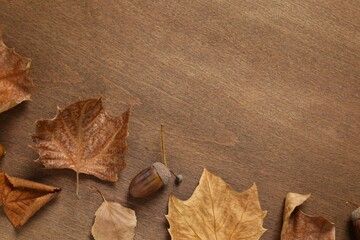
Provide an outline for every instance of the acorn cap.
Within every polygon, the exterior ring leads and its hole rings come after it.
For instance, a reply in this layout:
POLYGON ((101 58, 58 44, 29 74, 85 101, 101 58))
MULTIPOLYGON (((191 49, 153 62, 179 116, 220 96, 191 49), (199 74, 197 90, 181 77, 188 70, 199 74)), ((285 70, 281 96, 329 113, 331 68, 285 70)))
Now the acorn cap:
POLYGON ((352 221, 356 221, 356 220, 360 219, 360 207, 356 209, 352 212, 351 217, 352 221))
POLYGON ((171 173, 169 169, 163 163, 159 162, 155 162, 153 165, 153 166, 157 172, 164 185, 167 185, 171 177, 171 173))

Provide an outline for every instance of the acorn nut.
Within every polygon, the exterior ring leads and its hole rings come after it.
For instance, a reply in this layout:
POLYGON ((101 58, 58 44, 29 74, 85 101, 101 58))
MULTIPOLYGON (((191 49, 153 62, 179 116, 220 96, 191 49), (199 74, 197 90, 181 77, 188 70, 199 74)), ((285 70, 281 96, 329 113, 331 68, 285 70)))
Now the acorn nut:
POLYGON ((6 153, 5 147, 1 144, 0 145, 0 159, 4 157, 6 153))
POLYGON ((351 219, 353 224, 353 227, 355 234, 357 240, 360 240, 360 207, 358 208, 353 211, 351 215, 351 219))
POLYGON ((161 125, 161 136, 162 150, 163 160, 164 164, 160 162, 155 162, 149 167, 143 170, 134 177, 129 186, 129 191, 130 195, 136 198, 144 198, 148 196, 157 191, 168 184, 172 173, 176 176, 176 184, 179 184, 182 180, 182 175, 176 175, 172 171, 171 172, 167 166, 164 141, 164 127, 165 126, 161 125))
POLYGON ((131 183, 130 182, 129 191, 130 195, 136 198, 144 198, 148 196, 157 191, 166 185, 169 181, 171 177, 171 172, 163 163, 159 162, 155 162, 153 165, 145 169, 135 176, 131 183))

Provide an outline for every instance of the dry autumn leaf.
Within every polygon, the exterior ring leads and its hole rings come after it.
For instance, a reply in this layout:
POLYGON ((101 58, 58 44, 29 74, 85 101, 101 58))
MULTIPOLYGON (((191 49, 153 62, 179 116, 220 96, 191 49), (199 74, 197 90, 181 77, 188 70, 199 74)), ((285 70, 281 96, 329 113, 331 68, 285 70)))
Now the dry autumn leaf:
POLYGON ((50 120, 40 120, 36 122, 36 133, 32 136, 34 145, 30 146, 35 149, 39 155, 38 161, 42 163, 47 168, 66 168, 74 170, 77 176, 77 195, 78 193, 78 187, 79 173, 91 174, 103 180, 110 181, 118 181, 118 172, 126 166, 125 155, 127 148, 126 139, 128 135, 128 124, 130 108, 119 117, 110 117, 103 108, 101 99, 88 99, 90 100, 79 101, 63 109, 59 109, 56 117, 50 120))
POLYGON ((262 225, 267 212, 262 210, 258 198, 258 192, 255 184, 250 188, 243 192, 237 192, 234 190, 219 177, 204 169, 199 184, 190 199, 182 201, 171 195, 169 200, 168 213, 167 218, 170 225, 169 232, 173 240, 186 239, 202 239, 206 240, 219 239, 241 239, 252 240, 259 239, 262 234, 266 231, 262 225))
POLYGON ((281 234, 281 240, 295 240, 299 239, 306 240, 330 240, 335 239, 335 228, 334 224, 322 217, 315 217, 304 214, 298 207, 310 197, 310 194, 306 195, 303 195, 295 193, 288 193, 286 197, 283 216, 283 224, 281 234))
POLYGON ((2 205, 5 213, 15 228, 19 228, 20 227, 27 222, 29 218, 48 202, 58 195, 61 190, 62 189, 50 186, 10 176, 4 173, 0 173, 0 205, 2 205))
POLYGON ((30 67, 31 59, 23 57, 16 53, 14 49, 6 47, 2 40, 0 35, 0 113, 5 111, 26 100, 30 100, 30 93, 33 88, 33 83, 31 79, 27 77, 28 71, 30 67))
POLYGON ((103 199, 103 203, 98 209, 95 214, 95 221, 92 227, 91 232, 95 240, 106 240, 110 239, 115 240, 126 240, 133 239, 135 235, 135 229, 137 221, 135 213, 132 209, 125 207, 118 203, 114 202, 108 202, 104 197, 98 189, 103 199))

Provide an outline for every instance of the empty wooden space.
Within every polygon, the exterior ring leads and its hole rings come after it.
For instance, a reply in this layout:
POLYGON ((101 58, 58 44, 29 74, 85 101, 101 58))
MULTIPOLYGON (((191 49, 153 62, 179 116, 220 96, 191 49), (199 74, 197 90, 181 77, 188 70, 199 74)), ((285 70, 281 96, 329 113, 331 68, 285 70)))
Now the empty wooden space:
POLYGON ((94 213, 103 200, 90 186, 95 186, 102 190, 106 198, 132 208, 136 211, 138 222, 135 239, 170 239, 166 218, 168 198, 171 193, 182 199, 190 198, 205 167, 220 176, 239 192, 249 188, 253 182, 257 183, 262 208, 269 211, 263 226, 268 229, 261 239, 279 239, 281 227, 283 202, 287 192, 313 193, 302 209, 308 214, 324 216, 336 224, 336 239, 351 239, 350 216, 353 206, 347 205, 346 201, 360 202, 360 2, 355 0, 292 1, 288 0, 270 1, 265 0, 255 1, 236 0, 230 1, 112 1, 108 0, 48 1, 0 0, 0 21, 4 42, 22 55, 33 59, 30 75, 34 80, 36 88, 32 95, 32 100, 0 114, 0 141, 7 149, 7 155, 0 163, 0 171, 16 176, 63 188, 58 198, 43 208, 21 230, 14 230, 4 213, 0 210, 0 239, 91 239, 90 230, 94 220, 94 213), (99 97, 103 99, 105 109, 112 115, 117 115, 134 105, 130 121, 128 144, 127 167, 121 172, 119 181, 114 184, 104 182, 90 176, 80 175, 80 201, 75 194, 75 173, 70 170, 43 170, 42 166, 34 163, 38 155, 28 147, 35 129, 34 121, 55 117, 57 106, 64 107, 78 100, 99 97), (128 187, 132 178, 142 169, 161 159, 160 124, 166 125, 166 142, 168 163, 171 168, 185 177, 183 183, 177 187, 172 181, 163 191, 148 199, 138 200, 128 197, 128 187))

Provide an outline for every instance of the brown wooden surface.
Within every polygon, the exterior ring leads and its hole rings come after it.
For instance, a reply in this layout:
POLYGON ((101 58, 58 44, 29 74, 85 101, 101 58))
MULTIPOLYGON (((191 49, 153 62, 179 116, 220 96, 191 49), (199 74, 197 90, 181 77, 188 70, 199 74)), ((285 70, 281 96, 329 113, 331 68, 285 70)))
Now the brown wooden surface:
POLYGON ((31 102, 24 103, 0 115, 0 142, 6 146, 8 154, 0 164, 0 170, 17 177, 21 177, 64 188, 59 197, 36 214, 21 230, 15 231, 0 210, 0 239, 91 239, 90 230, 95 212, 103 200, 89 187, 94 185, 100 188, 108 200, 118 201, 136 210, 138 221, 135 239, 169 239, 165 216, 168 196, 171 192, 183 200, 189 198, 197 184, 204 167, 220 176, 238 191, 246 190, 254 181, 258 185, 260 201, 264 210, 269 210, 264 225, 268 230, 261 239, 279 239, 283 202, 286 192, 313 193, 303 209, 310 214, 323 216, 336 223, 336 239, 351 239, 349 217, 353 207, 344 203, 348 200, 360 203, 360 14, 360 2, 356 0, 284 1, 155 1, 98 1, 94 0, 72 1, 40 1, 0 0, 0 19, 5 43, 24 56, 32 58, 32 69, 30 73, 36 85, 31 102), (38 157, 28 146, 37 119, 54 117, 57 105, 64 107, 77 100, 99 96, 103 98, 105 107, 110 114, 115 115, 136 104, 130 122, 128 166, 121 174, 119 182, 111 184, 100 181, 93 177, 81 175, 81 200, 77 200, 75 193, 75 173, 69 170, 44 170, 32 161, 38 157), (166 124, 166 142, 169 164, 173 170, 184 175, 184 181, 178 188, 172 183, 160 193, 146 200, 135 200, 127 197, 128 185, 135 174, 155 161, 161 160, 160 123, 166 124))

